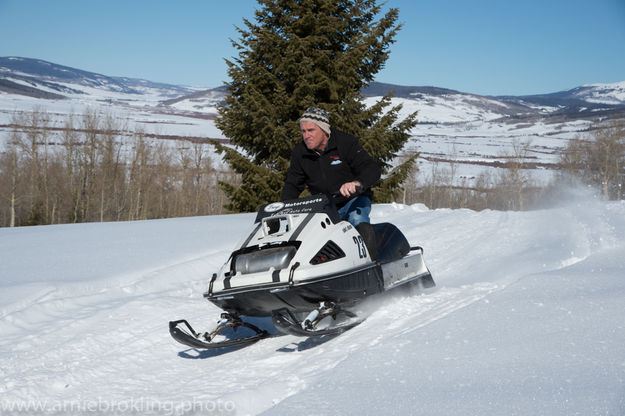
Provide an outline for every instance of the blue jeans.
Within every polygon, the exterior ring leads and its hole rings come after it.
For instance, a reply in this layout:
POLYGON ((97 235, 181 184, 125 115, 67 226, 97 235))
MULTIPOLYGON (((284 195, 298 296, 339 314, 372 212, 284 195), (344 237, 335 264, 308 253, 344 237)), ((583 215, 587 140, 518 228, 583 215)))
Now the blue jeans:
POLYGON ((352 199, 345 205, 338 210, 341 219, 346 220, 351 223, 354 227, 361 223, 369 223, 370 221, 369 215, 371 210, 371 205, 372 203, 370 198, 365 196, 359 196, 352 199))

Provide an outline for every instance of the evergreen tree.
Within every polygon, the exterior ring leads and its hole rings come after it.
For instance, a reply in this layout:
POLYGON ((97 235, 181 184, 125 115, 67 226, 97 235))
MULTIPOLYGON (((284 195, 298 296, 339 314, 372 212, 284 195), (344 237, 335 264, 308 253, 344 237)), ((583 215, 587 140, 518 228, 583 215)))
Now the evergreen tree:
POLYGON ((222 187, 231 200, 228 209, 241 212, 254 211, 263 203, 277 200, 284 182, 291 151, 301 138, 298 119, 308 106, 319 106, 329 111, 331 126, 358 137, 362 145, 383 167, 383 178, 375 189, 376 201, 389 201, 408 175, 417 155, 394 169, 390 165, 409 137, 407 132, 416 125, 416 112, 398 122, 399 106, 390 107, 390 94, 368 109, 363 103, 361 89, 374 79, 374 75, 382 68, 389 55, 389 48, 401 26, 397 23, 398 9, 391 9, 383 15, 376 0, 259 0, 260 7, 255 13, 254 21, 244 20, 245 30, 238 28, 240 39, 232 42, 238 52, 238 57, 227 61, 230 80, 227 86, 229 92, 224 105, 218 107, 220 117, 216 124, 240 151, 215 143, 227 163, 242 176, 242 186, 235 186, 222 182, 222 187))

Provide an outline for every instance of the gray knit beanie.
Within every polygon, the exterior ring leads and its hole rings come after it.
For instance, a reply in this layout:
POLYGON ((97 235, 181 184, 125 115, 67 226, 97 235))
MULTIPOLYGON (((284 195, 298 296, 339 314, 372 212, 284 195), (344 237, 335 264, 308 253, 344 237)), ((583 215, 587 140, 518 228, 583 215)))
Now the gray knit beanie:
POLYGON ((300 123, 303 121, 307 121, 315 123, 318 126, 329 136, 331 133, 328 112, 322 108, 314 107, 309 107, 302 115, 300 119, 300 123))

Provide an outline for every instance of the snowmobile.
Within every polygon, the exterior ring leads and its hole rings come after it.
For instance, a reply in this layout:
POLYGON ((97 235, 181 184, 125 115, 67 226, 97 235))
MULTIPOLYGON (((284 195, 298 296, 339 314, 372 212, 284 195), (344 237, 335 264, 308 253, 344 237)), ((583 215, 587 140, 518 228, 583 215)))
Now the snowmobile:
POLYGON ((268 331, 261 329, 244 317, 271 317, 274 326, 282 333, 306 337, 339 334, 359 324, 362 320, 350 309, 368 297, 402 287, 430 288, 436 285, 423 259, 423 249, 418 246, 412 247, 398 228, 391 223, 361 224, 355 227, 340 218, 331 195, 313 195, 306 198, 270 203, 259 208, 251 233, 234 250, 219 272, 212 274, 204 297, 224 311, 216 328, 210 332, 198 333, 185 319, 169 322, 170 335, 181 344, 200 349, 219 348, 252 343, 270 335, 268 331), (247 328, 247 336, 235 336, 240 328, 247 328), (232 334, 222 340, 227 332, 232 334))

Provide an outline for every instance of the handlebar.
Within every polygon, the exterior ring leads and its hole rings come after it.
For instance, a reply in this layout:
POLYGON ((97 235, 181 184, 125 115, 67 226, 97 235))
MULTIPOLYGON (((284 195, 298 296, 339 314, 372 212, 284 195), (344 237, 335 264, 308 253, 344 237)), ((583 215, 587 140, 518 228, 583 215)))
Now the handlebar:
POLYGON ((357 186, 356 187, 356 192, 353 193, 348 196, 345 196, 340 193, 340 190, 338 190, 329 194, 329 195, 337 205, 339 205, 346 202, 355 197, 360 195, 364 192, 364 188, 360 185, 359 185, 357 186))

